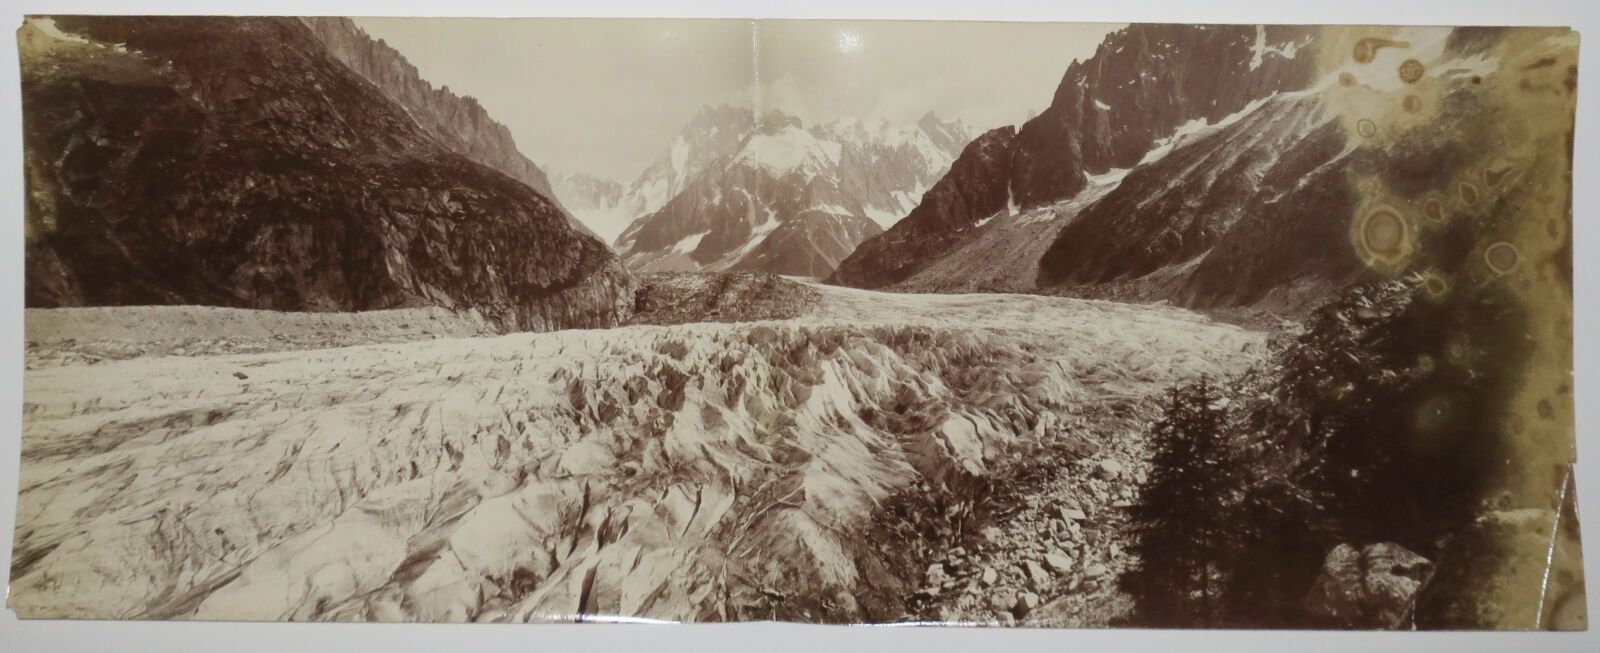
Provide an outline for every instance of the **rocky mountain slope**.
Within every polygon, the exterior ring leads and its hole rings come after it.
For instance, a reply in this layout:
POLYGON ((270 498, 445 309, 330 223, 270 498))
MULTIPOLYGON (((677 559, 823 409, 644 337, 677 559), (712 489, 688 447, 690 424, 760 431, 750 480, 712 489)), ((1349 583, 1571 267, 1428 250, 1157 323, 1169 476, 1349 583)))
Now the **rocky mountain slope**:
POLYGON ((1318 94, 1297 92, 1274 95, 1173 147, 1171 151, 1128 172, 1106 196, 1081 210, 1058 233, 1040 258, 1039 285, 1047 287, 1072 287, 1080 292, 1134 299, 1168 298, 1185 305, 1202 307, 1254 305, 1274 294, 1273 303, 1293 303, 1300 284, 1336 284, 1349 281, 1366 268, 1352 249, 1341 245, 1358 202, 1356 189, 1348 181, 1348 158, 1361 156, 1318 94))
MULTIPOLYGON (((877 278, 900 290, 1046 292, 1137 301, 1165 300, 1203 308, 1249 307, 1281 314, 1300 314, 1352 282, 1379 276, 1403 258, 1416 224, 1442 221, 1447 202, 1414 197, 1446 161, 1467 151, 1449 127, 1484 113, 1480 89, 1494 68, 1466 31, 1411 29, 1392 34, 1389 45, 1365 61, 1345 60, 1303 90, 1273 92, 1220 119, 1195 118, 1156 142, 1132 167, 1087 176, 1087 186, 1069 198, 1029 209, 1010 205, 987 215, 918 208, 917 218, 860 247, 858 258, 840 271, 839 280, 877 278), (1350 242, 1371 215, 1386 232, 1375 255, 1366 242, 1350 242), (1427 61, 1412 82, 1401 81, 1396 71, 1406 60, 1427 61), (1378 211, 1385 203, 1425 212, 1417 221, 1405 220, 1399 210, 1378 211), (1393 187, 1403 198, 1383 201, 1369 199, 1381 187, 1393 187), (1391 137, 1403 130, 1412 132, 1406 140, 1391 137), (955 218, 941 224, 930 217, 955 218)), ((951 178, 987 190, 991 207, 1000 193, 990 182, 1004 167, 990 163, 988 173, 951 178)), ((1320 34, 1341 54, 1359 40, 1355 31, 1331 31, 1320 34)), ((965 207, 972 203, 949 200, 941 205, 965 207)))
POLYGON ((902 126, 846 120, 805 128, 798 119, 775 110, 763 114, 733 152, 710 163, 659 210, 638 219, 617 239, 618 249, 632 269, 644 271, 699 270, 749 270, 803 276, 825 276, 859 243, 899 219, 945 170, 967 138, 966 128, 958 122, 941 121, 929 113, 915 125, 902 126))
POLYGON ((27 189, 27 304, 34 307, 148 304, 191 304, 298 311, 355 310, 432 306, 476 311, 499 328, 535 330, 616 324, 627 317, 635 282, 601 242, 572 230, 555 204, 523 182, 444 147, 406 109, 332 55, 310 28, 294 18, 59 18, 31 19, 21 33, 27 189))
POLYGON ((864 287, 881 287, 902 282, 967 239, 962 233, 997 214, 1024 211, 1071 198, 1090 186, 1095 177, 1134 167, 1163 140, 1193 121, 1213 124, 1276 92, 1305 88, 1318 77, 1314 56, 1299 56, 1314 45, 1315 28, 1284 26, 1224 26, 1134 25, 1109 35, 1090 59, 1070 65, 1048 109, 1015 130, 1004 128, 985 134, 982 148, 968 151, 951 169, 910 216, 852 255, 832 278, 835 283, 864 287))
POLYGON ((1345 237, 1348 216, 1356 210, 1356 191, 1344 181, 1349 159, 1365 157, 1351 147, 1340 123, 1317 93, 1292 91, 1261 100, 1214 124, 1193 124, 1165 139, 1133 168, 1090 177, 1090 185, 1072 198, 1028 210, 1001 211, 976 225, 947 232, 956 242, 947 253, 891 287, 927 291, 1035 291, 1048 288, 1080 295, 1135 300, 1167 299, 1187 305, 1205 307, 1267 304, 1288 309, 1323 294, 1315 290, 1350 280, 1364 268, 1353 250, 1326 246, 1345 237))
MULTIPOLYGON (((28 371, 17 537, 9 605, 26 617, 494 621, 565 620, 578 613, 688 620, 795 618, 816 622, 914 619, 930 555, 950 543, 934 530, 964 523, 970 536, 1005 517, 973 508, 996 487, 1024 488, 1004 475, 1043 449, 1088 460, 1122 455, 1098 425, 1178 379, 1235 372, 1262 355, 1262 337, 1176 308, 1018 295, 898 295, 815 286, 805 312, 785 321, 649 326, 200 357, 166 355, 28 371)), ((1110 541, 1085 542, 1102 527, 1086 521, 1071 562, 1054 572, 1047 596, 1079 591, 1072 578, 1104 576, 1110 541)), ((1081 510, 1109 526, 1118 494, 1084 486, 1081 510)), ((715 293, 762 291, 738 277, 715 293)), ((1009 561, 1024 551, 995 551, 1009 561)))
POLYGON ((521 181, 560 206, 546 172, 519 151, 508 128, 491 117, 475 98, 457 95, 446 86, 439 88, 422 78, 418 70, 400 53, 381 39, 374 39, 347 17, 300 17, 302 21, 336 58, 376 86, 406 109, 407 113, 431 136, 452 150, 521 181))

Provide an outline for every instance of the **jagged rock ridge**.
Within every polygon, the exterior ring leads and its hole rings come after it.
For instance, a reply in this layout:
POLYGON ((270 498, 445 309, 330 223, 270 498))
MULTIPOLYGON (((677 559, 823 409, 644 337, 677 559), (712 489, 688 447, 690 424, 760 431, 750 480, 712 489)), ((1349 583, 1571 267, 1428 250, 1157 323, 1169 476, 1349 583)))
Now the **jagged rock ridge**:
POLYGON ((302 21, 336 58, 402 105, 427 133, 454 151, 498 170, 528 185, 560 206, 547 174, 519 151, 509 129, 493 119, 475 98, 456 94, 448 86, 435 87, 400 53, 381 39, 374 39, 347 17, 301 17, 302 21))

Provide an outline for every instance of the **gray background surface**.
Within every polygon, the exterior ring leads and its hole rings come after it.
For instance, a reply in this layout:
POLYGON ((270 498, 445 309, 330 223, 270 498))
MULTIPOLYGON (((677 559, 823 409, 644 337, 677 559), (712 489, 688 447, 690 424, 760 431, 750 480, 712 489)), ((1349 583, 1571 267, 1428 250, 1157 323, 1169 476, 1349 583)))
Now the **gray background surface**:
MULTIPOLYGON (((276 0, 226 1, 0 0, 0 20, 9 34, 0 45, 0 257, 0 560, 9 560, 18 473, 23 341, 22 188, 18 69, 12 32, 28 13, 69 13, 506 16, 727 17, 1238 23, 1505 25, 1568 25, 1588 36, 1600 34, 1600 3, 1593 0, 1321 0, 1109 0, 1041 2, 1022 0, 919 0, 914 3, 865 0, 815 0, 789 3, 776 0, 676 0, 671 2, 551 0, 521 3, 489 0, 276 0)), ((1307 653, 1344 650, 1419 651, 1600 651, 1600 629, 1579 633, 1358 633, 1138 631, 1071 631, 885 627, 835 627, 764 623, 721 625, 414 625, 103 622, 21 622, 8 610, 0 610, 0 651, 344 651, 612 651, 878 651, 910 649, 930 653, 964 651, 1197 650, 1307 653)), ((1575 151, 1576 371, 1580 512, 1590 531, 1584 545, 1592 618, 1600 601, 1600 464, 1600 392, 1600 340, 1593 335, 1600 318, 1600 180, 1600 81, 1596 78, 1600 42, 1581 46, 1578 122, 1575 151)))

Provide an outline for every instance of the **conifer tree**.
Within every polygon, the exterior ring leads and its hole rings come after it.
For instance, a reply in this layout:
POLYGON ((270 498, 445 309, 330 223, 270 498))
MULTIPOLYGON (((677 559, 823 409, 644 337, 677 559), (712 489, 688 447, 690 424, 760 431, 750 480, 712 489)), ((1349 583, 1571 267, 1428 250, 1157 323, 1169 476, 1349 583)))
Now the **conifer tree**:
POLYGON ((1138 537, 1132 549, 1141 563, 1124 578, 1126 586, 1136 599, 1140 618, 1152 625, 1217 627, 1221 588, 1216 567, 1229 551, 1226 514, 1239 477, 1229 459, 1225 431, 1225 412, 1216 387, 1204 376, 1195 384, 1171 389, 1164 403, 1164 413, 1153 429, 1153 468, 1132 511, 1138 537))

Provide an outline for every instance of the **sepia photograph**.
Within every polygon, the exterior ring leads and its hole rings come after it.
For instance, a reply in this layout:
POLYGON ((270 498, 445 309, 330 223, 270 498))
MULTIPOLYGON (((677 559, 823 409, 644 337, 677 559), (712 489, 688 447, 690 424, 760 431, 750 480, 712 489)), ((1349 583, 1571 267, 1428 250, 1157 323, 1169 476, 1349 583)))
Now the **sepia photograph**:
POLYGON ((1002 627, 1353 630, 1587 630, 1575 428, 1573 204, 1579 34, 1568 27, 1419 26, 877 20, 29 15, 16 31, 21 87, 24 338, 19 474, 6 606, 22 619, 505 623, 766 621, 1002 627))

